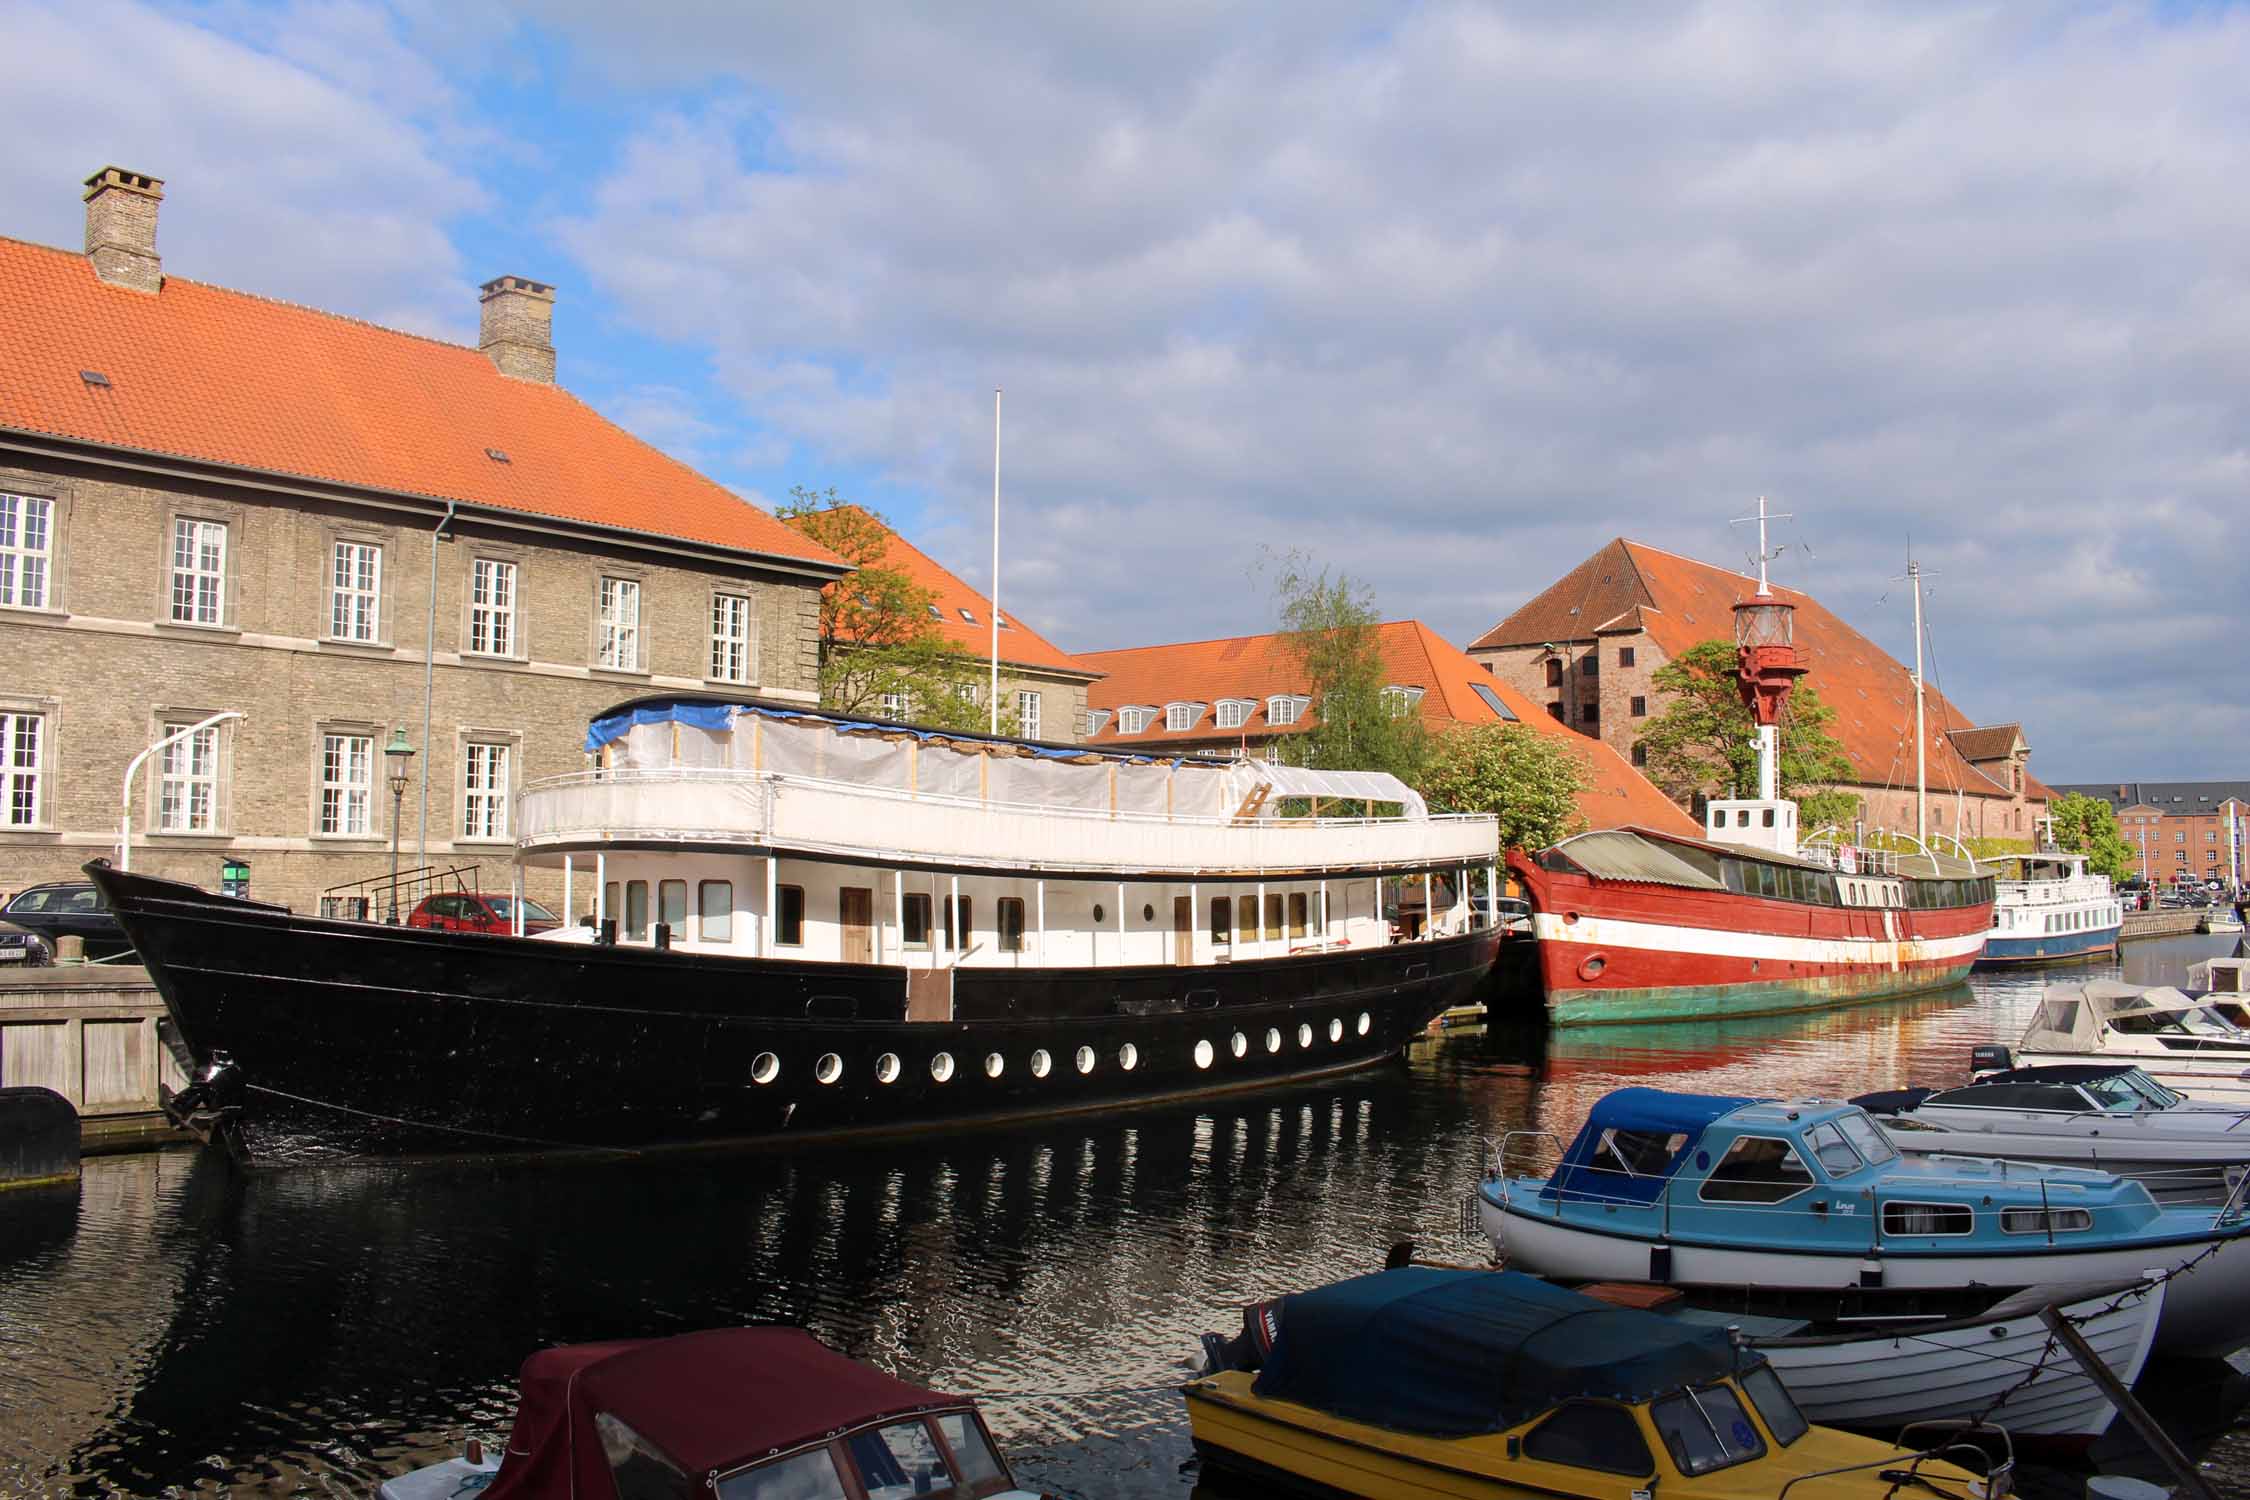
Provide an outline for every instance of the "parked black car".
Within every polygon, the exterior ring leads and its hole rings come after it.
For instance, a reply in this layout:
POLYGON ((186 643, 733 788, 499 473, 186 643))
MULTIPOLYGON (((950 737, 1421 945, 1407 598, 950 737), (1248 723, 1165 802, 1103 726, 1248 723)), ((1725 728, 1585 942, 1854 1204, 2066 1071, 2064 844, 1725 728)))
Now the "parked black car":
POLYGON ((85 956, 90 959, 108 957, 129 951, 132 945, 94 886, 88 881, 65 881, 32 886, 17 893, 0 911, 0 920, 45 936, 52 946, 65 936, 78 936, 84 940, 85 956))
POLYGON ((42 934, 9 922, 0 921, 0 966, 21 968, 45 966, 53 963, 54 947, 52 941, 42 934))

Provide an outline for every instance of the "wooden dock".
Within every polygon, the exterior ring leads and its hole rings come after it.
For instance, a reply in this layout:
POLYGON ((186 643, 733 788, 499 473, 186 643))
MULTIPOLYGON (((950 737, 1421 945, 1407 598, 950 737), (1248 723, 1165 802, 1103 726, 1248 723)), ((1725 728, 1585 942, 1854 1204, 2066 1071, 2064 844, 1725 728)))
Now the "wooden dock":
POLYGON ((84 1151, 133 1150, 186 1138, 166 1124, 158 1106, 158 1085, 178 1090, 187 1080, 163 1033, 168 1025, 162 1000, 143 967, 111 964, 65 964, 44 968, 0 970, 0 1086, 41 1086, 63 1095, 79 1113, 84 1151))

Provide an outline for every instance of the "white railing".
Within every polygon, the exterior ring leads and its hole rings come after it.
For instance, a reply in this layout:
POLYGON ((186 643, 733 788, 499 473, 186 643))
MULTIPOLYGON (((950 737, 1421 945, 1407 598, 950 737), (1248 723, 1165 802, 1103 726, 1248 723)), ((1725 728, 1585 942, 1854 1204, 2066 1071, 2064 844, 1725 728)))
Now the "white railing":
POLYGON ((1807 842, 1798 851, 1801 858, 1848 874, 1896 876, 1897 872, 1897 856, 1894 851, 1868 848, 1849 844, 1807 842))
POLYGON ((967 866, 1093 873, 1222 871, 1239 874, 1356 869, 1424 870, 1487 865, 1497 857, 1497 820, 1487 815, 1333 819, 1227 818, 990 801, 727 768, 584 771, 532 783, 517 798, 519 843, 527 850, 629 841, 711 845, 764 844, 805 853, 943 861, 967 866))

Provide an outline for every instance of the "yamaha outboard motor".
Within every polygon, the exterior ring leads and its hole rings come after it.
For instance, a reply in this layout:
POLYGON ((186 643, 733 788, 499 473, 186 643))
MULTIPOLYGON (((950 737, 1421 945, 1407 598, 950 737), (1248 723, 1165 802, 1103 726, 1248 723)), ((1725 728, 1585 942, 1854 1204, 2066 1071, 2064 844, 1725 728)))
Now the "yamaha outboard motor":
POLYGON ((2007 1047, 1995 1043, 1972 1046, 1970 1065, 1972 1075, 2009 1069, 2013 1066, 2012 1055, 2007 1047))

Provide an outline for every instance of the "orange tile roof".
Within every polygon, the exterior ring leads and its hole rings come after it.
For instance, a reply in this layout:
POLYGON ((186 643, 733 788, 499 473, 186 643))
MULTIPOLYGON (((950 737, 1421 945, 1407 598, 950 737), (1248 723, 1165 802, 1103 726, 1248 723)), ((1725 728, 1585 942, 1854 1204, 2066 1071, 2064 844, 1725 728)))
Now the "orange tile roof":
MULTIPOLYGON (((933 622, 950 642, 978 658, 988 658, 992 646, 989 599, 891 529, 885 527, 889 539, 881 564, 904 572, 917 586, 932 591, 938 615, 933 622)), ((999 637, 1002 663, 1097 678, 1101 670, 1059 649, 1024 624, 1013 612, 1002 610, 999 637)), ((798 522, 783 522, 794 530, 798 522)))
MULTIPOLYGON (((1597 629, 1642 629, 1672 658, 1708 638, 1733 639, 1732 605, 1754 593, 1755 581, 1745 575, 1624 539, 1615 539, 1469 645, 1470 650, 1594 639, 1597 629)), ((1863 785, 1912 787, 1914 776, 1912 685, 1910 671, 1809 595, 1775 584, 1773 593, 1796 606, 1795 638, 1811 669, 1806 680, 1837 713, 1831 727, 1863 785)), ((1934 688, 1925 694, 1928 786, 1936 790, 2007 796, 2007 789, 1966 760, 1952 737, 1978 726, 1934 688)))
POLYGON ((829 567, 838 559, 769 514, 624 431, 560 387, 507 378, 476 350, 169 275, 155 295, 105 283, 77 253, 0 237, 0 427, 138 452, 587 524, 829 567), (107 387, 87 383, 81 370, 106 375, 107 387))
MULTIPOLYGON (((1306 724, 1272 725, 1266 718, 1268 697, 1305 691, 1299 662, 1281 634, 1264 634, 1206 641, 1086 653, 1081 659, 1108 674, 1087 694, 1090 708, 1111 710, 1112 718, 1088 743, 1157 749, 1262 744, 1280 734, 1300 732, 1306 724), (1240 731, 1216 728, 1216 703, 1223 698, 1252 700, 1255 705, 1240 731), (1178 700, 1205 704, 1193 728, 1165 731, 1161 709, 1178 700), (1133 704, 1160 711, 1147 730, 1130 736, 1120 733, 1114 710, 1133 704)), ((1568 730, 1512 687, 1494 677, 1418 620, 1384 622, 1377 634, 1387 682, 1425 689, 1419 709, 1433 733, 1454 725, 1501 722, 1505 717, 1482 696, 1491 692, 1517 720, 1535 732, 1564 738, 1587 760, 1593 783, 1578 799, 1590 826, 1600 828, 1632 824, 1696 836, 1701 828, 1611 747, 1568 730)))

